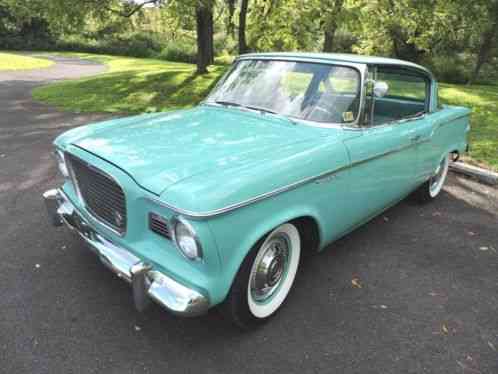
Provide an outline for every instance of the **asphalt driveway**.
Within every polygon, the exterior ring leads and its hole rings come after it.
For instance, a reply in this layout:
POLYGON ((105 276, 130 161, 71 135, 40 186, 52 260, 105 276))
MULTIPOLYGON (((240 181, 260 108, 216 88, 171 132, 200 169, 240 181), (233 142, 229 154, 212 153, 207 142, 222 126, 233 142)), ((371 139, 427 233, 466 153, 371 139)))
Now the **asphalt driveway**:
POLYGON ((141 314, 134 310, 129 287, 111 273, 68 230, 52 228, 47 221, 41 195, 43 191, 57 185, 56 168, 50 156, 51 142, 56 135, 68 129, 104 117, 100 115, 61 113, 49 107, 31 102, 30 91, 34 86, 53 79, 71 78, 103 71, 102 65, 60 57, 55 66, 45 70, 0 74, 0 373, 7 373, 280 373, 498 373, 498 190, 452 175, 441 197, 433 205, 421 206, 403 202, 331 246, 327 251, 312 258, 303 266, 288 303, 272 322, 254 332, 242 333, 228 325, 216 310, 201 318, 187 320, 171 316, 156 306, 141 314))

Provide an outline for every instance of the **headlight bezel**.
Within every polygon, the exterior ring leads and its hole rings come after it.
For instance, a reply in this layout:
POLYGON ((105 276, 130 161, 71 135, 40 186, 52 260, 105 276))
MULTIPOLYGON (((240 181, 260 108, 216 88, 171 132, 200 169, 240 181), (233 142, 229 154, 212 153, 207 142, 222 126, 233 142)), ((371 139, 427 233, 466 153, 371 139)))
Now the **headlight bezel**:
POLYGON ((65 179, 70 179, 70 175, 68 166, 65 157, 65 152, 61 150, 58 148, 56 148, 53 153, 58 167, 59 171, 65 179))
POLYGON ((201 261, 203 258, 203 251, 201 242, 195 229, 184 217, 178 215, 173 217, 170 221, 172 232, 171 231, 173 241, 175 245, 182 255, 187 259, 191 261, 201 261), (177 228, 182 227, 188 234, 195 244, 196 249, 195 254, 190 253, 185 249, 183 248, 179 238, 177 234, 177 228))

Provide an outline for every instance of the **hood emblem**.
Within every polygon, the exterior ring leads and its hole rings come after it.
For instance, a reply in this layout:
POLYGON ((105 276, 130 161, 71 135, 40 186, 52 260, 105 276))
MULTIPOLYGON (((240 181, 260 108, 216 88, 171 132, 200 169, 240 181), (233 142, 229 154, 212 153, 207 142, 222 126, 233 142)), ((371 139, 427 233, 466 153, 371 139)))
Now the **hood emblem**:
POLYGON ((116 226, 121 227, 123 225, 123 221, 124 221, 123 217, 121 213, 117 211, 114 211, 113 214, 114 221, 116 225, 116 226))

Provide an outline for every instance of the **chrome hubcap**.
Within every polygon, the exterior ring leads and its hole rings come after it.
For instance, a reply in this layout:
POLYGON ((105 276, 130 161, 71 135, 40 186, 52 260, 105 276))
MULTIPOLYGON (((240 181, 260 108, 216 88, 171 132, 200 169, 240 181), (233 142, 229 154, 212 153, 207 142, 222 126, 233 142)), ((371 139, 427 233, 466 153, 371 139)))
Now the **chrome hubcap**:
POLYGON ((430 189, 433 191, 437 190, 444 174, 445 168, 446 159, 443 159, 436 170, 436 171, 433 177, 431 177, 430 189))
POLYGON ((250 277, 251 291, 251 296, 254 301, 262 303, 270 299, 276 291, 284 278, 288 267, 290 254, 289 239, 285 234, 281 233, 274 237, 267 243, 265 247, 258 255, 255 260, 257 264, 250 277))

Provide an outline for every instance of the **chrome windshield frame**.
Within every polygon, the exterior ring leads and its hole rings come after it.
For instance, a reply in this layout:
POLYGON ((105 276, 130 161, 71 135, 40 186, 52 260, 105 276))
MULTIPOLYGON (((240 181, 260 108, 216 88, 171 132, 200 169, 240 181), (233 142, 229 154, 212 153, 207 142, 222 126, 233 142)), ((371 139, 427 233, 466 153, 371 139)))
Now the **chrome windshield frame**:
POLYGON ((264 60, 275 61, 298 62, 317 64, 339 66, 353 68, 359 73, 360 79, 360 88, 359 92, 360 98, 360 102, 358 112, 354 121, 347 123, 321 122, 301 119, 296 117, 289 116, 281 113, 278 114, 285 117, 294 122, 313 127, 326 128, 335 128, 358 129, 362 129, 361 122, 363 117, 362 113, 365 105, 366 81, 368 69, 367 65, 362 63, 356 63, 325 59, 314 59, 293 57, 285 58, 287 57, 256 56, 239 56, 234 62, 230 68, 219 81, 205 100, 204 100, 199 104, 206 105, 222 106, 220 104, 216 104, 216 102, 208 100, 209 96, 216 91, 219 87, 233 71, 238 62, 250 60, 264 60))

